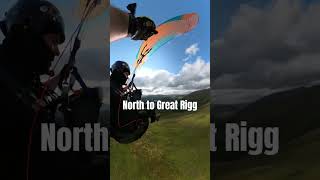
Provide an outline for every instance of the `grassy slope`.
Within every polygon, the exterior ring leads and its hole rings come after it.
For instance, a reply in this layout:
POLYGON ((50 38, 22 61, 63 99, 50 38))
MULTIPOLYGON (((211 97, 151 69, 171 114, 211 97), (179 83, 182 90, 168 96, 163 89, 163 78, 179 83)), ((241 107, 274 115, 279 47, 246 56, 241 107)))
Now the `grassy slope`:
POLYGON ((210 122, 209 103, 196 112, 190 113, 170 113, 170 115, 164 116, 160 119, 160 121, 152 125, 144 136, 138 141, 129 145, 123 145, 113 141, 111 143, 111 179, 114 180, 120 179, 141 180, 181 180, 205 180, 209 179, 209 171, 210 167, 209 156, 209 120, 210 122))
MULTIPOLYGON (((319 94, 320 86, 315 86, 306 88, 299 88, 287 91, 279 92, 263 98, 247 106, 238 113, 233 119, 236 121, 241 120, 245 120, 249 123, 255 126, 275 126, 280 127, 280 140, 282 140, 280 146, 280 152, 277 156, 260 159, 256 157, 252 157, 245 159, 232 161, 231 163, 225 164, 218 162, 215 168, 216 175, 216 179, 227 180, 254 180, 258 179, 265 180, 291 180, 314 179, 320 179, 320 175, 318 171, 320 170, 320 158, 319 154, 320 146, 320 139, 319 118, 319 113, 320 98, 319 94)), ((225 153, 224 159, 231 157, 225 153)))
POLYGON ((223 164, 217 166, 216 172, 218 173, 215 177, 220 180, 257 180, 255 179, 264 180, 290 180, 319 179, 320 159, 319 153, 320 147, 320 129, 317 129, 299 138, 293 142, 284 149, 276 156, 268 160, 256 161, 244 161, 232 162, 232 164, 223 164))

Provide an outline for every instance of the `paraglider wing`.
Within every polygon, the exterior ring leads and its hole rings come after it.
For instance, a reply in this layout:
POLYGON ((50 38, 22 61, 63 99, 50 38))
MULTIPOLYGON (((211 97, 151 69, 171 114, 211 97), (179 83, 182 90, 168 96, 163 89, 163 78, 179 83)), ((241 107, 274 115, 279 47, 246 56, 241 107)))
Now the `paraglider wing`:
POLYGON ((158 34, 155 34, 145 41, 143 43, 140 48, 138 53, 136 59, 134 66, 136 68, 140 67, 147 59, 148 56, 150 56, 162 46, 179 35, 181 35, 192 30, 194 28, 195 28, 198 23, 199 19, 198 15, 195 13, 189 13, 191 14, 186 14, 172 18, 159 25, 156 30, 158 31, 158 34))

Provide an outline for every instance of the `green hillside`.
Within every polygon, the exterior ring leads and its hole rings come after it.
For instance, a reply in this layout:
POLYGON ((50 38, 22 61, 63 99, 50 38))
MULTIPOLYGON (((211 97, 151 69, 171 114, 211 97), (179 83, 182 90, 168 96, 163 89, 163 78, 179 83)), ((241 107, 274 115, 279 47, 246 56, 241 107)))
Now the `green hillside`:
MULTIPOLYGON (((229 107, 217 108, 213 110, 216 117, 215 121, 218 128, 222 128, 226 122, 238 122, 242 120, 247 121, 249 127, 279 127, 280 131, 280 149, 279 154, 272 156, 248 156, 247 153, 225 152, 223 148, 219 151, 215 153, 215 159, 210 159, 215 165, 212 170, 216 172, 214 178, 224 180, 254 180, 258 179, 265 180, 292 180, 315 179, 319 179, 320 159, 319 153, 320 147, 320 114, 318 113, 320 104, 320 86, 307 87, 294 89, 276 93, 265 97, 253 103, 247 105, 236 112, 230 113, 232 110, 238 108, 229 107), (228 116, 223 115, 224 111, 228 112, 228 116)), ((224 147, 225 134, 221 133, 217 135, 217 141, 218 147, 224 147)))
POLYGON ((196 112, 191 113, 175 112, 161 118, 159 122, 152 124, 145 135, 141 139, 134 143, 127 145, 119 144, 113 140, 111 142, 111 180, 167 180, 208 180, 210 167, 209 156, 210 156, 209 149, 209 123, 210 119, 208 103, 196 112))
POLYGON ((217 172, 214 178, 221 180, 257 180, 255 179, 264 180, 305 180, 319 179, 320 159, 319 153, 320 145, 320 129, 312 131, 294 141, 290 143, 288 147, 282 149, 282 150, 277 156, 264 160, 255 161, 253 160, 247 160, 233 161, 230 163, 222 163, 216 166, 215 172, 217 172))
POLYGON ((199 107, 203 105, 207 105, 205 104, 210 103, 211 98, 210 93, 210 89, 205 89, 197 91, 196 91, 189 94, 183 97, 184 100, 192 101, 196 101, 197 102, 199 107))

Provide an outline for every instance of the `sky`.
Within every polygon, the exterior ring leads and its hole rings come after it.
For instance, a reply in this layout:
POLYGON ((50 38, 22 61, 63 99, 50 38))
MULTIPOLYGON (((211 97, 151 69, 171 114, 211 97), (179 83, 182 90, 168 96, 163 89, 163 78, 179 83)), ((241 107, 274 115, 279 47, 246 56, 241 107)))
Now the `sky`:
POLYGON ((320 17, 320 1, 292 0, 247 0, 235 1, 227 0, 213 5, 214 19, 214 36, 211 70, 211 82, 213 87, 212 92, 216 104, 234 104, 247 102, 251 102, 261 97, 275 92, 298 87, 319 84, 320 66, 320 33, 320 25, 318 21, 320 17))
MULTIPOLYGON (((210 84, 210 4, 210 0, 166 0, 156 1, 140 0, 136 2, 137 6, 136 16, 146 16, 151 18, 158 25, 167 20, 180 15, 194 12, 198 14, 200 19, 198 25, 194 30, 176 38, 160 48, 155 52, 137 72, 136 81, 136 85, 144 90, 144 94, 183 94, 205 88, 209 88, 210 84)), ((142 42, 140 41, 133 41, 129 38, 117 41, 112 43, 110 47, 110 63, 120 60, 126 61, 132 67, 136 56, 142 42)), ((127 12, 126 6, 135 1, 129 1, 125 0, 121 1, 113 0, 110 4, 127 12)))

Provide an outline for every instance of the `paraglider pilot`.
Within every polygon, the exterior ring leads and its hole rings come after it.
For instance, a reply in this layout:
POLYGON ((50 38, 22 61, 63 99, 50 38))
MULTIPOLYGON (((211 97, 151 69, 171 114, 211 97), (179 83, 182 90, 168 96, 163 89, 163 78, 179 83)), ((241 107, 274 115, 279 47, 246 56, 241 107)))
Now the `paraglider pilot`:
POLYGON ((146 131, 149 125, 149 122, 155 122, 160 117, 156 115, 155 110, 132 110, 126 111, 122 109, 122 104, 124 100, 129 101, 134 101, 141 100, 142 92, 141 90, 136 88, 134 84, 131 85, 135 87, 135 89, 131 88, 126 83, 130 74, 130 69, 127 63, 123 61, 117 61, 111 66, 110 87, 110 94, 111 98, 110 101, 111 123, 110 132, 111 136, 116 140, 121 143, 130 143, 142 137, 146 131))
MULTIPOLYGON (((101 179, 105 179, 105 173, 108 170, 103 166, 89 166, 93 159, 83 154, 71 154, 59 152, 41 152, 40 127, 41 122, 50 122, 55 123, 55 107, 52 107, 50 100, 54 99, 58 95, 54 92, 44 91, 44 85, 40 79, 40 75, 50 74, 49 69, 54 58, 60 54, 59 47, 65 40, 64 23, 61 15, 58 9, 50 2, 43 0, 18 0, 15 4, 6 14, 4 21, 1 21, 0 26, 5 38, 0 46, 0 76, 1 116, 0 142, 2 143, 0 179, 101 179), (44 96, 49 99, 39 107, 40 92, 45 92, 44 96), (28 147, 31 146, 31 156, 28 156, 28 147), (34 133, 30 133, 30 129, 33 129, 34 133)), ((150 19, 146 18, 137 18, 114 8, 111 12, 112 23, 110 31, 117 35, 111 35, 111 41, 130 36, 133 40, 143 40, 151 36, 154 32, 154 28, 150 19)))
MULTIPOLYGON (((47 1, 26 1, 20 0, 6 13, 5 20, 1 22, 1 29, 5 37, 0 47, 0 74, 1 115, 2 117, 0 134, 2 146, 1 159, 2 169, 0 175, 0 179, 27 179, 25 178, 35 179, 39 178, 46 179, 49 172, 57 170, 56 166, 61 165, 53 163, 59 161, 52 161, 55 157, 52 153, 44 154, 40 152, 40 123, 34 123, 34 131, 31 138, 30 130, 33 125, 35 114, 39 107, 37 101, 39 98, 39 93, 44 87, 40 80, 40 75, 48 74, 51 64, 55 57, 60 54, 58 46, 65 41, 64 26, 63 20, 59 11, 54 5, 47 1), (28 156, 28 148, 32 139, 31 156, 28 156)), ((43 104, 45 107, 39 112, 38 117, 41 122, 46 122, 53 121, 54 115, 52 108, 43 104)), ((46 92, 46 96, 51 97, 56 95, 52 92, 46 92)))

